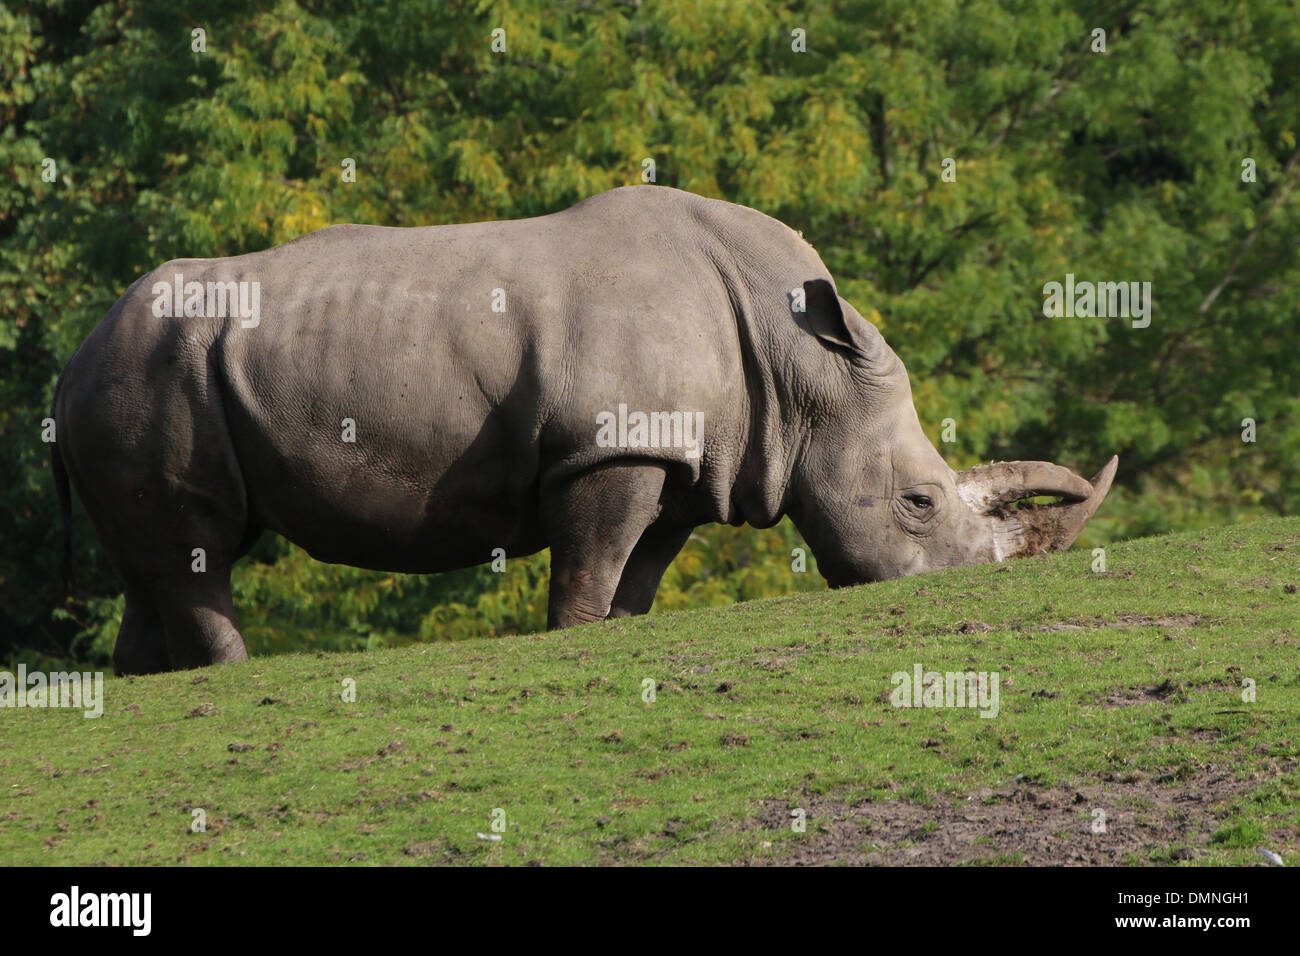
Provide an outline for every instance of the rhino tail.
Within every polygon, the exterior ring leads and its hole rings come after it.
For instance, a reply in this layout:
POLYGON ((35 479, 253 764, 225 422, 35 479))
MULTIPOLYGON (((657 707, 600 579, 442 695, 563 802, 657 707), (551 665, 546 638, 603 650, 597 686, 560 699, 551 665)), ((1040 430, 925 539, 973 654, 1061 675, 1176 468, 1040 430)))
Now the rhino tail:
POLYGON ((55 387, 54 398, 51 405, 51 417, 55 423, 55 440, 50 443, 51 465, 62 525, 61 586, 61 602, 66 604, 71 594, 72 582, 72 557, 71 492, 68 472, 59 449, 57 409, 62 376, 61 375, 55 387))

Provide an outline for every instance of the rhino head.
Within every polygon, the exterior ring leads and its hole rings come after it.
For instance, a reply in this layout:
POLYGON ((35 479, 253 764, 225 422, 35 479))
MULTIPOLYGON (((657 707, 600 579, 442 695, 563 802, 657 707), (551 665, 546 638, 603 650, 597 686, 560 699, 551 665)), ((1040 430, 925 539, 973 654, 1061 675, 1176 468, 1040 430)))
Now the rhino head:
POLYGON ((805 283, 807 309, 795 319, 821 342, 809 433, 792 474, 788 512, 811 547, 830 586, 835 587, 895 578, 942 568, 997 561, 1069 548, 1106 496, 1118 466, 1115 456, 1089 481, 1054 463, 1039 461, 999 462, 962 471, 952 471, 924 434, 915 411, 906 369, 875 327, 864 319, 824 281, 805 283), (1014 506, 1025 498, 1058 496, 1059 504, 1014 506))

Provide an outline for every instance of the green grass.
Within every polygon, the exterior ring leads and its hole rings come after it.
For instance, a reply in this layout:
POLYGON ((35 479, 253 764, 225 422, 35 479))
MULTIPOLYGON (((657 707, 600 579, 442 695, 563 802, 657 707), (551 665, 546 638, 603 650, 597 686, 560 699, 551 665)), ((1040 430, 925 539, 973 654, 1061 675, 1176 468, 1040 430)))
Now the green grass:
MULTIPOLYGON (((923 815, 958 806, 1005 813, 1016 788, 1095 788, 1066 825, 1047 832, 1064 847, 1088 845, 1091 808, 1109 787, 1140 786, 1142 798, 1114 808, 1112 833, 1128 825, 1155 836, 1127 846, 1119 861, 1132 863, 1259 864, 1258 845, 1300 863, 1300 777, 1295 770, 1300 706, 1300 518, 1110 545, 1106 573, 1093 573, 1085 550, 856 588, 619 621, 542 635, 414 646, 372 653, 273 656, 197 672, 105 681, 105 714, 94 720, 68 710, 0 710, 0 862, 8 864, 123 864, 732 863, 768 860, 815 848, 827 837, 833 806, 866 806, 883 815, 907 805, 923 815), (918 663, 928 670, 997 671, 1001 682, 1000 715, 983 720, 976 710, 894 708, 889 677, 918 663), (1210 771, 1228 775, 1234 787, 1204 792, 1207 823, 1174 839, 1149 830, 1184 805, 1164 797, 1202 788, 1210 771), (783 822, 790 808, 811 806, 803 834, 783 822), (499 807, 506 821, 501 841, 483 840, 499 807), (192 809, 205 810, 207 831, 191 833, 192 809), (1242 679, 1257 683, 1255 702, 1242 702, 1242 679), (356 703, 341 700, 344 679, 356 681, 356 703), (645 680, 658 686, 654 703, 641 700, 645 680)), ((856 845, 889 853, 943 836, 938 824, 915 829, 891 849, 882 834, 864 827, 856 845)), ((978 836, 964 862, 1015 865, 1027 858, 978 836)))

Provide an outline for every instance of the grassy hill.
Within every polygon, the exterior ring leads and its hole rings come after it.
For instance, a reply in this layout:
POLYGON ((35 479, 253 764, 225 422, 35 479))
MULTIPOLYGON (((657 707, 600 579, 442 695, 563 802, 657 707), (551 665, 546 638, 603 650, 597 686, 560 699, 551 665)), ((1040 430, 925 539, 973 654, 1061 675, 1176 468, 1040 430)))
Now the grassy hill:
POLYGON ((1084 550, 867 586, 595 625, 544 635, 409 647, 371 654, 289 655, 158 677, 105 680, 105 714, 96 720, 68 710, 0 710, 0 863, 13 864, 791 863, 806 862, 1266 864, 1257 847, 1300 863, 1300 518, 1111 545, 1103 574, 1084 550), (923 670, 996 672, 1000 686, 997 717, 981 718, 979 709, 894 707, 891 674, 923 670), (203 809, 207 830, 192 833, 193 810, 203 809), (355 681, 355 703, 342 699, 346 681, 355 681), (1255 700, 1242 700, 1246 679, 1255 681, 1255 700))

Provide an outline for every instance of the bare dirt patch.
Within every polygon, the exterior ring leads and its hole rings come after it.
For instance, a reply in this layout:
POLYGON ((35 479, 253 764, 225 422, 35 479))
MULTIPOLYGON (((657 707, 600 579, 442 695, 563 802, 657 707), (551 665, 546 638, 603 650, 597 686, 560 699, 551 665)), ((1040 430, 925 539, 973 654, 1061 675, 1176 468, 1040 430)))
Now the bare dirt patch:
MULTIPOLYGON (((1135 688, 1122 688, 1101 696, 1098 701, 1107 708, 1159 702, 1176 703, 1186 701, 1192 691, 1226 691, 1236 688, 1235 680, 1218 679, 1194 685, 1172 680, 1167 678, 1158 685, 1135 688)), ((1221 711, 1218 713, 1228 713, 1233 711, 1221 711)))
MULTIPOLYGON (((807 815, 807 831, 792 850, 784 843, 775 855, 756 854, 750 861, 753 865, 951 865, 965 863, 1020 863, 1030 865, 1092 866, 1196 859, 1225 819, 1229 800, 1253 789, 1266 778, 1238 780, 1233 767, 1209 765, 1169 787, 1146 781, 1040 787, 1023 780, 1003 790, 981 789, 957 804, 938 798, 930 805, 908 800, 845 802, 808 793, 800 803, 807 815), (1152 851, 1168 851, 1168 855, 1151 860, 1152 851), (1097 822, 1104 822, 1104 832, 1093 832, 1097 822)), ((749 825, 755 830, 788 830, 792 822, 789 800, 771 799, 749 825)))
POLYGON ((1159 685, 1134 689, 1127 689, 1106 695, 1100 699, 1103 705, 1109 707, 1128 706, 1136 704, 1165 701, 1172 699, 1177 700, 1186 695, 1184 690, 1176 683, 1167 679, 1159 685))
POLYGON ((1059 622, 1054 624, 1037 626, 1034 630, 1050 632, 1069 630, 1085 630, 1094 628, 1141 627, 1184 627, 1197 626, 1206 620, 1205 616, 1194 614, 1183 614, 1154 617, 1138 614, 1121 614, 1113 621, 1098 619, 1084 623, 1059 622))

